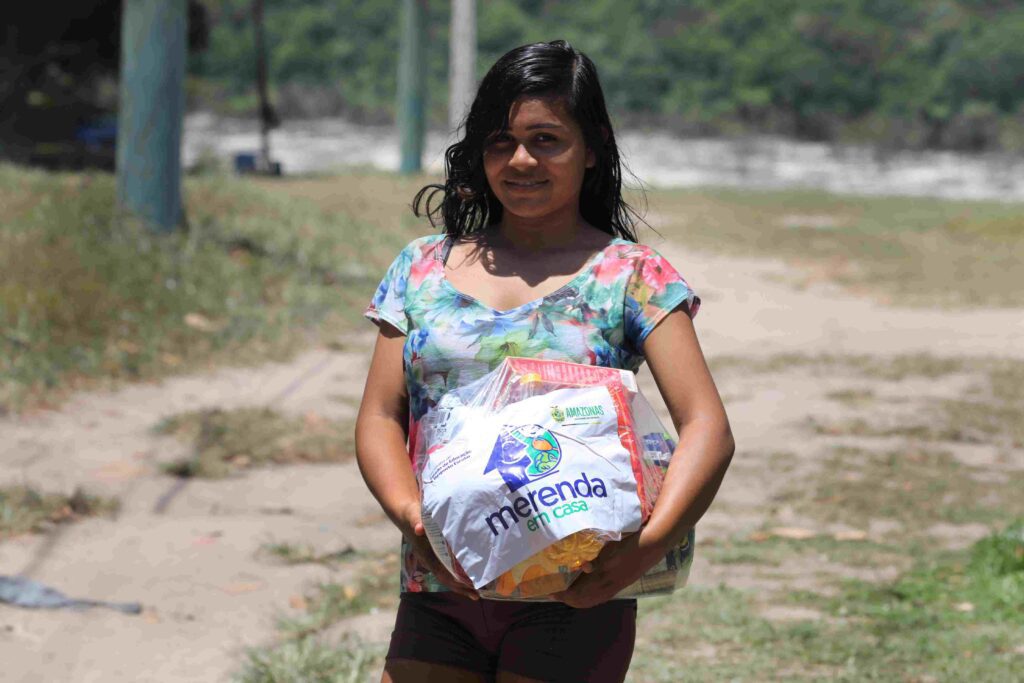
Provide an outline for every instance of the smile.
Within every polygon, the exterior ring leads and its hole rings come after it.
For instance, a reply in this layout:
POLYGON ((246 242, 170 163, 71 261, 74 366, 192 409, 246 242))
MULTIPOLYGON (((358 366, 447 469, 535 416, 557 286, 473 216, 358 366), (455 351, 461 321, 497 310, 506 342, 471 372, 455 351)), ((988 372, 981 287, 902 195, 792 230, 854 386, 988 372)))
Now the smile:
POLYGON ((548 181, 532 181, 528 182, 508 181, 504 182, 511 187, 519 189, 528 189, 538 187, 546 183, 548 181))

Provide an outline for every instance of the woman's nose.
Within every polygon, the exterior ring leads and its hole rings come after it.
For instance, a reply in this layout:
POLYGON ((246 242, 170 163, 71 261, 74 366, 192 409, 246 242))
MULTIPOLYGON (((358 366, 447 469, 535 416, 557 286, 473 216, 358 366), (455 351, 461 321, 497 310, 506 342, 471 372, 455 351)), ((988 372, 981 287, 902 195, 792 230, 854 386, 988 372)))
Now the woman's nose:
POLYGON ((510 166, 517 167, 528 167, 536 165, 536 160, 530 153, 524 144, 519 144, 516 148, 512 157, 509 163, 510 166))

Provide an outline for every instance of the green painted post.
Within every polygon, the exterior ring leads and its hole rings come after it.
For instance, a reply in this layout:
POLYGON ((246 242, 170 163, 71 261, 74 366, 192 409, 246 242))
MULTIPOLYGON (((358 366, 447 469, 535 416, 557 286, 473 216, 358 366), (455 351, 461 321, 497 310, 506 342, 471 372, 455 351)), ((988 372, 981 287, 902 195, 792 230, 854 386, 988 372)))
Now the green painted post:
POLYGON ((187 0, 123 0, 119 111, 116 158, 118 204, 122 211, 141 219, 157 232, 172 232, 182 221, 181 174, 181 146, 184 109, 184 78, 187 47, 187 0))
POLYGON ((425 22, 427 11, 427 0, 402 0, 402 36, 399 60, 397 109, 397 121, 400 139, 400 172, 404 174, 418 173, 421 169, 425 129, 426 58, 425 51, 425 22))
POLYGON ((475 95, 476 76, 475 72, 476 52, 476 0, 452 0, 449 49, 449 134, 455 132, 467 114, 475 95))

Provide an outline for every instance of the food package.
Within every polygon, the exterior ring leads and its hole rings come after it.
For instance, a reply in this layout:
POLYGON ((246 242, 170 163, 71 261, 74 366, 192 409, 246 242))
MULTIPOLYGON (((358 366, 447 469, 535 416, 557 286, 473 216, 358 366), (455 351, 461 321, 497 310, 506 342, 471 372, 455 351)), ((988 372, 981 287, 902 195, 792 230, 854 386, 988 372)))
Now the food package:
MULTIPOLYGON (((440 560, 453 573, 469 580, 483 597, 516 600, 546 599, 551 593, 566 589, 607 542, 639 530, 651 513, 675 445, 637 386, 631 371, 539 359, 509 358, 482 379, 447 394, 419 423, 409 442, 422 493, 422 518, 428 539, 440 560)), ((620 596, 668 592, 685 580, 692 557, 692 535, 620 596)))

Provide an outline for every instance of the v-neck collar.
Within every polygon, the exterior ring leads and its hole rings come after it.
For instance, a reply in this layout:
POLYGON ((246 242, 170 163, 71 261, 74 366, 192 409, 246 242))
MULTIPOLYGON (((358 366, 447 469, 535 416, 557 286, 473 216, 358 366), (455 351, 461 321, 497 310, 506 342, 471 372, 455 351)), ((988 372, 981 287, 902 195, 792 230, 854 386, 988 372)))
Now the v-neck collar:
POLYGON ((458 289, 448 279, 445 270, 445 263, 454 245, 451 237, 445 237, 440 243, 435 256, 436 266, 439 270, 439 278, 442 285, 461 298, 477 305, 496 315, 511 315, 537 306, 548 300, 577 285, 588 277, 597 263, 607 250, 616 244, 618 238, 614 237, 600 249, 590 256, 581 269, 571 280, 552 291, 534 299, 512 308, 503 310, 495 308, 477 298, 458 289))

